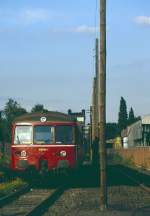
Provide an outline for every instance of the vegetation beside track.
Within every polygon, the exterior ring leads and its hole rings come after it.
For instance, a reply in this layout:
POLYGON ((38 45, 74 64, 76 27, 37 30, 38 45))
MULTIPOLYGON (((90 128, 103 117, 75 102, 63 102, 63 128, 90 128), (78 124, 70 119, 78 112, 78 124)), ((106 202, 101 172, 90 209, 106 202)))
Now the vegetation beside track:
POLYGON ((18 178, 14 180, 9 182, 1 183, 0 184, 0 197, 2 197, 12 193, 18 189, 26 185, 26 182, 25 182, 19 178, 18 178))
POLYGON ((135 165, 133 161, 133 158, 132 157, 124 158, 120 155, 117 153, 115 153, 113 157, 113 162, 116 164, 124 165, 125 166, 134 167, 135 165))
POLYGON ((0 168, 5 167, 9 167, 10 165, 10 156, 5 155, 1 155, 0 160, 0 168))

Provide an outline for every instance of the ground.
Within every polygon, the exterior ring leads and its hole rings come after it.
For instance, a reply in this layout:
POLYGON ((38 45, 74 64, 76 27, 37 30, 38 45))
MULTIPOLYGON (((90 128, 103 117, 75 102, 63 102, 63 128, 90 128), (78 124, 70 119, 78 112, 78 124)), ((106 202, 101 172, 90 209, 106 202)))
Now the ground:
POLYGON ((100 211, 100 188, 98 178, 98 172, 89 172, 88 168, 80 171, 79 175, 74 175, 71 180, 69 178, 70 183, 69 187, 56 203, 50 208, 44 216, 77 216, 75 215, 82 216, 143 216, 150 216, 150 194, 146 192, 137 185, 131 182, 123 176, 121 176, 116 168, 110 167, 108 171, 108 194, 107 192, 108 198, 108 207, 106 211, 100 211))

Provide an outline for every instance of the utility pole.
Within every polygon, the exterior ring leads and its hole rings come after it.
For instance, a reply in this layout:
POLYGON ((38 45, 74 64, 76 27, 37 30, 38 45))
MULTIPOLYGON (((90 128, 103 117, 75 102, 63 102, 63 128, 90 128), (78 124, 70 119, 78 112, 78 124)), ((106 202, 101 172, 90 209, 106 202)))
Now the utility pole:
POLYGON ((96 108, 96 77, 94 77, 93 84, 93 88, 92 103, 92 144, 95 140, 96 136, 96 127, 97 127, 96 123, 96 119, 97 115, 96 110, 97 106, 96 108))
POLYGON ((100 88, 99 97, 99 118, 100 116, 99 123, 100 128, 99 132, 100 152, 100 180, 101 184, 100 203, 101 209, 102 211, 106 209, 107 207, 107 192, 106 173, 106 140, 105 136, 106 132, 105 133, 106 123, 106 0, 100 0, 100 69, 99 84, 100 88))
POLYGON ((93 87, 92 104, 92 142, 94 142, 98 136, 98 124, 99 120, 98 109, 98 97, 99 91, 98 93, 99 89, 98 87, 99 85, 98 81, 99 73, 98 75, 99 71, 99 55, 98 50, 99 52, 98 45, 98 38, 96 38, 95 49, 95 76, 93 82, 93 87))
POLYGON ((95 45, 95 75, 93 81, 93 85, 92 102, 91 122, 92 128, 91 126, 92 130, 92 155, 91 160, 92 158, 92 164, 97 166, 99 163, 98 157, 99 155, 98 137, 99 135, 99 105, 98 107, 99 101, 99 80, 98 82, 99 76, 99 53, 98 42, 98 38, 96 38, 95 45))
POLYGON ((98 128, 99 118, 99 97, 98 99, 99 91, 99 49, 98 44, 99 46, 98 39, 99 38, 96 38, 96 42, 95 46, 96 54, 95 64, 96 76, 96 82, 95 80, 96 84, 95 82, 96 88, 95 86, 96 90, 95 88, 96 94, 95 92, 96 96, 95 95, 96 99, 96 110, 95 108, 96 114, 96 135, 95 133, 97 139, 99 135, 98 132, 99 134, 98 130, 99 132, 98 128))

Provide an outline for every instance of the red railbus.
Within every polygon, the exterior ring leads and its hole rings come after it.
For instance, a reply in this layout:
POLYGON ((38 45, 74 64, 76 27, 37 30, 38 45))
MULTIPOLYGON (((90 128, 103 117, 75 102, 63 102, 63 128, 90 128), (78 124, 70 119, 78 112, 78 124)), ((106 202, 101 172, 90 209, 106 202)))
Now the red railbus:
POLYGON ((49 112, 45 113, 40 113, 30 114, 24 115, 18 118, 13 122, 12 133, 11 158, 12 156, 11 165, 12 170, 25 170, 31 167, 37 170, 41 170, 45 168, 49 171, 56 169, 67 168, 74 169, 81 165, 84 158, 84 154, 81 129, 79 124, 70 116, 59 112, 49 112))

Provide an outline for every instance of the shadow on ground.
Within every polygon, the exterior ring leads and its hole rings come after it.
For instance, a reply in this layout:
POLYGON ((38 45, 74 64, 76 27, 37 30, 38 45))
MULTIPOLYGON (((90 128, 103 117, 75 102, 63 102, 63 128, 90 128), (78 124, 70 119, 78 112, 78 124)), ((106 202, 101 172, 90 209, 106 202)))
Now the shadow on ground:
POLYGON ((32 172, 28 173, 23 173, 19 174, 19 176, 29 183, 32 187, 47 188, 55 188, 61 185, 65 185, 70 188, 85 188, 98 187, 99 185, 99 169, 95 167, 89 166, 84 166, 78 170, 71 171, 66 173, 66 172, 61 174, 51 173, 40 175, 37 173, 32 172))
MULTIPOLYGON (((59 185, 66 184, 67 187, 72 188, 94 188, 99 187, 100 183, 100 175, 99 168, 95 166, 96 167, 94 167, 90 165, 86 165, 84 166, 78 170, 72 171, 66 174, 67 173, 59 175, 58 175, 50 173, 44 175, 40 175, 37 173, 32 172, 28 173, 25 173, 21 174, 21 177, 30 184, 34 187, 47 188, 45 187, 51 188, 55 188, 59 186, 59 185)), ((150 177, 143 175, 139 176, 131 170, 123 167, 117 166, 108 166, 107 169, 107 185, 110 186, 119 186, 123 185, 130 186, 138 186, 129 179, 123 175, 122 175, 120 171, 121 169, 129 175, 132 171, 132 175, 137 178, 141 178, 141 181, 144 182, 146 181, 149 185, 150 179, 150 177)))
POLYGON ((132 177, 130 178, 132 178, 136 181, 140 183, 145 185, 146 186, 150 187, 150 175, 147 175, 136 170, 128 167, 126 167, 122 165, 116 165, 112 166, 108 166, 107 175, 108 185, 111 186, 117 186, 122 185, 131 186, 135 186, 139 185, 131 181, 131 179, 126 177, 125 175, 132 177), (125 174, 124 176, 123 173, 125 174))

